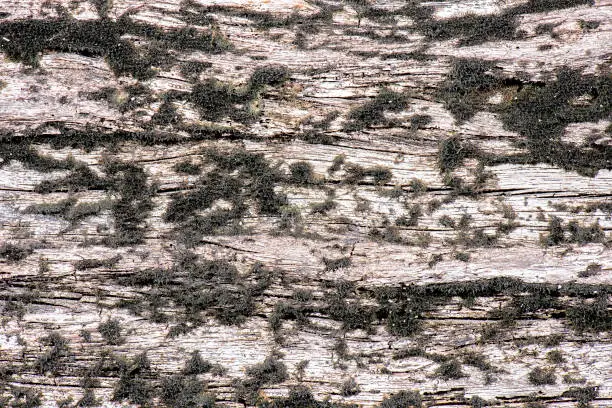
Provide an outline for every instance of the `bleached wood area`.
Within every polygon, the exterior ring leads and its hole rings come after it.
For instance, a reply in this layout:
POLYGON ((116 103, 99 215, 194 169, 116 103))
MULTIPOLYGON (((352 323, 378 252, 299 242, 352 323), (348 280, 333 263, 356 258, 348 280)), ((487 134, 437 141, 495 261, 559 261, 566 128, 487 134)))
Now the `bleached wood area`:
POLYGON ((231 0, 3 0, 0 9, 0 407, 152 406, 187 407, 335 407, 348 406, 394 408, 413 406, 562 408, 612 406, 612 250, 612 1, 556 0, 377 0, 231 0), (198 351, 200 370, 183 369, 198 351))

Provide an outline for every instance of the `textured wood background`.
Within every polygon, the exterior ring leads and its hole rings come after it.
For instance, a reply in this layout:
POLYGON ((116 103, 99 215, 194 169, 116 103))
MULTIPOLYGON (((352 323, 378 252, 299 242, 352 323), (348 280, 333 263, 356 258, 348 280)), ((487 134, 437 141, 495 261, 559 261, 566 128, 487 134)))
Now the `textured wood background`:
MULTIPOLYGON (((317 400, 392 408, 389 396, 404 390, 418 390, 427 405, 535 407, 612 406, 611 280, 612 204, 611 84, 612 1, 390 1, 208 1, 152 0, 74 1, 6 0, 0 3, 0 129, 0 405, 14 407, 43 405, 64 406, 145 406, 132 396, 117 396, 122 369, 91 370, 106 354, 130 359, 145 351, 152 367, 140 376, 152 390, 149 406, 167 406, 159 393, 165 378, 180 372, 193 351, 225 370, 197 375, 203 387, 222 406, 252 406, 256 399, 240 397, 239 387, 255 375, 247 369, 273 355, 289 374, 251 388, 259 400, 294 406, 280 399, 298 384, 307 385, 317 400), (512 288, 430 298, 410 294, 419 329, 410 334, 393 329, 390 322, 398 297, 385 306, 379 293, 412 284, 427 288, 471 285, 502 276, 520 279, 524 286, 512 288), (193 278, 191 256, 238 270, 228 284, 221 275, 193 278), (118 44, 151 63, 152 70, 112 70, 118 44), (213 230, 202 229, 208 216, 242 204, 246 210, 213 230), (262 162, 251 171, 210 158, 213 148, 226 158, 243 156, 262 162), (541 131, 555 153, 528 156, 524 141, 536 139, 541 131), (208 307, 188 311, 179 298, 201 293, 213 293, 208 307), (121 341, 105 340, 98 328, 110 319, 119 320, 121 341), (555 380, 541 385, 529 377, 537 367, 554 372, 555 380), (243 184, 235 199, 215 193, 229 180, 243 184), (150 278, 137 282, 142 271, 157 272, 172 281, 171 289, 150 278), (90 36, 65 29, 43 32, 41 24, 81 26, 90 36), (260 192, 278 197, 281 205, 264 212, 260 192), (194 207, 184 219, 171 216, 177 204, 194 207), (244 319, 235 318, 241 301, 252 301, 244 319), (490 365, 470 366, 468 355, 480 355, 490 365), (35 52, 29 61, 20 46, 30 40, 35 52), (187 160, 195 169, 191 175, 176 169, 187 160), (352 378, 361 392, 342 392, 352 378), (457 361, 463 373, 444 374, 457 361), (473 110, 462 120, 452 108, 473 110), (553 301, 533 288, 548 287, 553 301), (512 117, 520 102, 529 107, 512 117), (482 335, 497 326, 497 334, 482 335)), ((190 401, 175 406, 209 406, 190 401)))

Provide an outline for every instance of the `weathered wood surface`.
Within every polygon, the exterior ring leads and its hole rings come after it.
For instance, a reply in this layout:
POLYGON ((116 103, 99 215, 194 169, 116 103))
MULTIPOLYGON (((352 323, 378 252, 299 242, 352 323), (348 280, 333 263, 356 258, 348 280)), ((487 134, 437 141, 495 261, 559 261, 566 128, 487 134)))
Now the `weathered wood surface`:
MULTIPOLYGON (((19 406, 18 388, 42 392, 42 407, 71 396, 77 404, 87 388, 93 390, 99 406, 128 406, 130 398, 117 398, 120 370, 89 372, 106 350, 129 359, 145 351, 153 368, 142 378, 157 391, 166 376, 179 373, 192 351, 227 370, 220 375, 198 375, 221 406, 253 405, 237 394, 237 381, 249 376, 246 369, 277 352, 291 375, 255 388, 262 400, 284 396, 297 384, 307 385, 317 399, 372 407, 401 390, 420 390, 425 405, 480 406, 474 396, 512 408, 533 402, 559 408, 579 405, 573 387, 598 390, 588 403, 596 407, 612 406, 612 345, 610 337, 610 291, 612 263, 612 162, 608 84, 574 97, 565 112, 598 102, 603 110, 584 120, 567 120, 553 146, 578 146, 572 157, 598 152, 588 166, 573 158, 514 160, 527 149, 519 142, 530 138, 503 121, 505 112, 530 89, 545 93, 565 69, 611 81, 612 1, 479 1, 237 1, 67 1, 12 0, 0 3, 0 41, 18 41, 4 30, 10 22, 37 19, 49 21, 115 21, 127 13, 132 21, 171 31, 189 25, 231 43, 230 48, 209 53, 193 47, 170 48, 169 62, 156 65, 155 75, 137 80, 130 72, 113 73, 106 51, 42 52, 35 68, 6 53, 0 65, 0 248, 4 248, 0 260, 0 405, 19 406), (288 196, 285 205, 269 213, 262 212, 251 187, 258 177, 238 170, 225 176, 247 180, 242 194, 248 210, 214 233, 194 234, 189 223, 167 218, 177 194, 196 191, 207 181, 175 170, 186 159, 202 166, 204 175, 220 169, 203 151, 212 148, 263 154, 270 168, 278 166, 273 192, 288 196), (511 301, 525 298, 527 292, 497 291, 435 300, 418 315, 419 329, 409 335, 394 333, 377 291, 412 284, 423 285, 484 280, 508 276, 530 284, 559 285, 554 302, 523 310, 511 301), (170 295, 161 283, 136 284, 128 277, 152 268, 171 270, 173 285, 183 292, 229 287, 229 293, 253 293, 253 308, 242 321, 224 325, 217 304, 187 316, 176 296, 159 307, 169 321, 155 322, 150 299, 170 295), (214 78, 247 93, 258 67, 285 66, 289 77, 261 89, 247 104, 252 120, 232 119, 243 103, 210 119, 192 96, 194 81, 214 78), (471 91, 476 113, 462 122, 449 111, 441 91, 458 61, 465 58, 490 61, 493 67, 480 74, 500 81, 471 91), (484 30, 473 40, 469 30, 437 37, 427 33, 433 21, 452 21, 468 14, 497 17, 515 9, 515 38, 484 30), (240 278, 229 286, 213 277, 203 288, 191 286, 180 261, 189 253, 208 260, 226 260, 237 268, 240 278), (369 306, 380 309, 367 327, 351 327, 332 313, 335 286, 346 280, 356 288, 338 292, 359 315, 369 306), (80 162, 108 184, 43 191, 44 182, 74 175, 80 162), (441 355, 463 361, 467 351, 483 354, 492 367, 482 370, 464 362, 460 378, 441 376, 441 355), (49 352, 48 333, 60 333, 70 350, 56 358, 57 370, 41 369, 41 357, 49 352), (597 324, 577 330, 571 307, 601 301, 597 324), (286 315, 275 334, 270 325, 281 302, 306 307, 306 324, 286 315), (78 218, 69 210, 45 210, 40 205, 67 201, 99 204, 99 208, 78 218), (111 317, 121 321, 123 344, 107 344, 97 327, 111 317), (471 151, 444 174, 440 157, 445 140, 459 140, 454 154, 471 151), (528 375, 536 367, 555 369, 555 384, 533 384, 528 375), (164 124, 154 118, 166 99, 182 117, 164 124), (313 170, 301 183, 287 176, 293 163, 308 162, 313 170), (387 170, 377 179, 369 175, 352 180, 350 164, 387 170), (194 80, 179 70, 186 60, 209 63, 194 80), (254 288, 260 281, 251 268, 259 263, 274 274, 259 293, 254 288), (376 100, 382 108, 351 129, 361 108, 376 100), (121 227, 144 234, 135 244, 118 241, 121 227), (120 301, 144 299, 141 314, 117 306, 120 301), (133 225, 117 216, 128 207, 142 212, 133 225), (360 387, 357 395, 342 395, 342 385, 352 377, 360 387), (384 105, 385 88, 400 96, 396 106, 384 105), (171 337, 169 331, 186 320, 193 329, 171 337), (420 347, 425 355, 397 357, 398 351, 420 347), (128 163, 131 169, 112 173, 108 161, 128 163), (415 13, 427 5, 434 11, 426 20, 419 21, 415 13), (67 141, 71 131, 89 131, 85 139, 67 141), (41 156, 57 158, 55 164, 36 167, 41 156), (112 260, 116 261, 79 267, 79 260, 112 260), (575 284, 585 284, 582 296, 569 294, 575 284), (292 300, 298 290, 313 291, 306 299, 292 300), (561 238, 553 239, 555 220, 561 220, 561 238), (519 8, 529 3, 545 5, 535 12, 519 8), (136 83, 146 87, 140 96, 129 93, 136 83), (340 156, 345 162, 336 172, 329 169, 340 156), (461 177, 468 188, 451 183, 450 176, 461 177), (486 337, 482 330, 496 326, 500 333, 486 337), (550 357, 550 350, 561 350, 563 362, 550 357), (88 387, 81 382, 88 374, 98 381, 88 387), (504 318, 508 305, 522 312, 504 318), (36 152, 24 156, 24 139, 36 152), (145 184, 137 184, 138 169, 144 170, 145 184), (304 359, 310 361, 300 376, 297 368, 304 359), (107 4, 106 16, 94 4, 107 4)), ((201 217, 233 204, 220 197, 197 211, 201 217)), ((142 49, 155 41, 130 34, 121 38, 142 49)), ((155 392, 150 404, 164 406, 155 392)))

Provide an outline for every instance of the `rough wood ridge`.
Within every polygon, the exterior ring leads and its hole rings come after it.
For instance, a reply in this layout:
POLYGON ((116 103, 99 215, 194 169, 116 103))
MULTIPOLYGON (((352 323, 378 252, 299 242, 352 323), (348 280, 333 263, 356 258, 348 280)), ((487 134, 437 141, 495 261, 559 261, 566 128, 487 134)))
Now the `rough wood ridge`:
POLYGON ((370 0, 150 0, 7 0, 0 7, 0 407, 197 407, 320 408, 487 407, 555 408, 612 406, 612 250, 612 2, 608 0, 370 0))

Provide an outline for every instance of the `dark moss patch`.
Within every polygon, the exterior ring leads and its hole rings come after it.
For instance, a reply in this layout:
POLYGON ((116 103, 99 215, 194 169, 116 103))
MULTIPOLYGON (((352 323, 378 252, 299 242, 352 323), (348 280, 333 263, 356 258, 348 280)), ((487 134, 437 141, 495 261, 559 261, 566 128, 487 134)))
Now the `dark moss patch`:
POLYGON ((512 162, 525 164, 546 163, 587 176, 594 176, 599 169, 612 169, 610 147, 587 142, 579 146, 563 142, 559 139, 569 123, 594 122, 607 118, 612 107, 612 79, 605 76, 600 77, 589 74, 582 74, 578 71, 567 68, 563 68, 558 71, 556 80, 548 83, 543 86, 535 84, 522 87, 515 98, 498 109, 499 115, 506 129, 517 132, 527 138, 516 145, 526 149, 528 153, 497 159, 496 162, 512 162), (576 98, 582 98, 583 102, 578 103, 576 98))
POLYGON ((10 402, 12 404, 6 406, 13 408, 36 408, 42 406, 43 400, 43 395, 41 391, 37 389, 33 388, 23 387, 11 387, 10 390, 11 398, 0 397, 0 403, 10 402))
POLYGON ((225 117, 229 117, 236 121, 249 122, 257 116, 249 106, 258 97, 266 86, 281 86, 289 77, 289 72, 287 68, 282 66, 264 66, 256 69, 251 76, 247 85, 241 88, 228 83, 224 83, 214 78, 210 78, 202 82, 196 82, 188 99, 199 109, 202 118, 213 121, 217 121, 225 117))
POLYGON ((444 173, 452 171, 463 164, 463 161, 468 158, 476 156, 478 153, 476 149, 468 143, 462 141, 456 137, 451 137, 440 142, 438 150, 438 156, 437 160, 441 173, 444 173))
POLYGON ((147 289, 138 289, 143 294, 131 302, 119 302, 116 307, 126 308, 139 315, 155 322, 175 323, 168 332, 171 337, 185 334, 206 323, 205 316, 214 317, 219 323, 227 325, 240 325, 256 311, 256 301, 272 283, 273 273, 259 264, 254 264, 248 273, 240 276, 233 265, 223 260, 203 261, 193 255, 185 254, 169 269, 155 269, 141 270, 120 278, 119 283, 147 289), (172 315, 163 313, 163 309, 169 307, 179 308, 180 312, 172 315))
POLYGON ((328 400, 320 401, 315 399, 310 389, 303 385, 298 385, 290 388, 288 397, 275 398, 258 402, 257 405, 258 408, 357 408, 357 405, 353 404, 349 404, 333 403, 328 400))
POLYGON ((286 179, 277 166, 272 166, 263 155, 237 149, 230 152, 215 150, 204 151, 204 159, 215 167, 199 179, 194 190, 187 193, 174 194, 163 217, 165 221, 178 224, 181 234, 189 245, 194 245, 205 235, 211 235, 229 227, 237 228, 238 223, 249 209, 245 201, 252 200, 258 213, 268 215, 280 215, 282 206, 287 205, 286 196, 275 191, 275 187, 286 179), (209 209, 218 200, 225 200, 231 203, 231 209, 212 209, 207 215, 200 215, 199 211, 209 209))
POLYGON ((188 61, 181 64, 180 70, 182 76, 191 81, 197 81, 201 73, 207 69, 212 67, 212 63, 208 62, 192 61, 188 61))
POLYGON ((182 121, 182 116, 178 112, 176 108, 172 102, 164 101, 160 106, 157 111, 151 118, 151 123, 158 125, 165 125, 176 124, 182 121))
POLYGON ((472 351, 468 351, 462 355, 462 360, 463 364, 469 365, 477 368, 482 371, 489 371, 493 369, 493 367, 488 360, 483 354, 472 351))
POLYGON ((178 173, 182 173, 190 175, 197 175, 201 174, 202 170, 202 166, 198 164, 194 163, 190 160, 185 160, 180 162, 173 166, 173 170, 178 173))
POLYGON ((25 246, 8 243, 3 243, 0 247, 0 259, 4 259, 10 262, 18 262, 26 258, 33 253, 33 249, 25 246))
POLYGON ((563 9, 585 5, 592 5, 594 4, 593 0, 529 0, 528 2, 522 5, 516 7, 516 12, 521 13, 539 13, 546 12, 563 9))
POLYGON ((542 386, 543 385, 552 385, 556 384, 556 375, 554 374, 554 370, 549 368, 545 369, 540 367, 536 367, 528 373, 528 381, 534 385, 542 386))
POLYGON ((600 296, 591 302, 584 302, 568 309, 567 314, 567 318, 570 325, 578 332, 603 332, 612 330, 612 312, 610 312, 606 294, 600 296))
POLYGON ((565 226, 560 218, 552 216, 549 222, 547 235, 542 236, 541 241, 544 245, 550 246, 568 243, 586 244, 587 243, 603 243, 606 239, 605 235, 600 225, 596 222, 588 226, 581 226, 575 221, 571 221, 565 226))
POLYGON ((341 387, 340 392, 342 396, 347 397, 358 395, 361 391, 361 390, 358 384, 355 380, 355 379, 351 377, 343 382, 341 387))
POLYGON ((578 273, 578 277, 585 278, 598 275, 602 270, 602 264, 592 263, 587 266, 585 270, 581 271, 578 273))
POLYGON ((72 159, 60 160, 38 153, 33 145, 28 142, 24 141, 22 137, 11 137, 4 137, 0 136, 0 168, 9 164, 13 160, 20 162, 26 168, 42 172, 49 172, 59 170, 67 170, 73 168, 75 163, 72 159))
POLYGON ((436 96, 444 102, 445 108, 449 110, 458 122, 463 122, 472 118, 475 113, 485 109, 487 94, 493 89, 500 84, 500 80, 491 72, 495 66, 494 63, 486 61, 473 59, 457 59, 453 63, 445 81, 441 85, 436 94, 436 96))
POLYGON ((462 378, 467 376, 462 370, 461 364, 458 360, 454 359, 449 361, 443 362, 440 366, 436 371, 436 376, 446 380, 457 379, 462 378))
POLYGON ((571 398, 578 402, 577 407, 580 408, 587 408, 591 406, 590 402, 594 400, 598 397, 599 393, 599 387, 572 387, 562 393, 562 397, 571 398))
POLYGON ((54 180, 44 180, 35 187, 35 192, 46 194, 53 192, 70 192, 68 193, 90 190, 96 190, 105 189, 107 185, 106 181, 84 164, 77 164, 67 176, 54 180))
POLYGON ((328 293, 324 296, 325 306, 320 310, 330 317, 335 320, 342 321, 342 330, 353 330, 360 329, 372 333, 372 329, 371 325, 375 318, 376 308, 362 305, 359 299, 351 299, 355 294, 355 288, 353 284, 343 280, 332 283, 331 285, 335 290, 328 293))
POLYGON ((366 178, 370 178, 374 184, 381 185, 388 183, 393 177, 392 171, 386 167, 380 166, 364 167, 356 164, 348 163, 343 166, 346 173, 344 181, 349 184, 357 184, 366 178))
POLYGON ((510 11, 497 15, 479 15, 469 14, 464 16, 441 20, 434 19, 421 22, 418 26, 419 31, 429 40, 441 41, 455 38, 459 38, 459 46, 467 46, 479 44, 490 41, 511 40, 515 39, 520 36, 517 32, 518 22, 514 10, 510 9, 510 11))
POLYGON ((45 345, 50 347, 47 352, 40 356, 35 363, 35 367, 40 374, 50 373, 55 376, 59 374, 65 363, 67 358, 72 354, 67 340, 57 332, 53 332, 42 338, 41 342, 45 345))
POLYGON ((261 363, 256 364, 247 368, 246 373, 248 377, 235 383, 236 401, 252 405, 257 399, 257 391, 261 388, 267 385, 271 385, 281 383, 285 381, 289 378, 285 364, 274 356, 269 356, 261 363))
POLYGON ((419 391, 401 391, 383 399, 378 408, 403 408, 407 407, 420 408, 422 407, 422 398, 419 391))
POLYGON ((546 355, 546 358, 549 363, 554 364, 561 364, 565 362, 567 360, 565 360, 563 352, 557 349, 549 351, 546 355))
POLYGON ((592 30, 596 29, 600 26, 601 22, 600 21, 592 20, 579 20, 579 24, 582 30, 592 30))
POLYGON ((334 271, 341 268, 345 268, 350 266, 351 262, 350 257, 343 257, 339 258, 332 259, 328 258, 323 258, 323 262, 325 265, 325 270, 328 271, 334 271))
POLYGON ((205 394, 203 391, 205 384, 194 376, 188 377, 181 374, 177 374, 163 378, 161 382, 160 399, 163 404, 170 408, 213 408, 217 406, 215 402, 215 397, 209 394, 205 394))
POLYGON ((145 352, 137 355, 131 360, 120 360, 116 362, 120 377, 113 390, 112 401, 125 401, 145 407, 151 406, 154 395, 154 388, 149 382, 148 378, 151 374, 151 368, 149 360, 145 352))
POLYGON ((103 259, 85 259, 77 261, 74 264, 76 270, 82 270, 93 269, 102 267, 107 268, 111 268, 123 258, 119 255, 116 256, 111 258, 103 259))
POLYGON ((313 167, 310 163, 303 161, 297 161, 299 162, 292 163, 289 167, 290 173, 290 177, 289 181, 293 183, 298 185, 302 185, 315 184, 316 182, 313 167))
POLYGON ((119 345, 125 343, 125 338, 123 338, 121 334, 122 330, 122 326, 119 320, 115 319, 109 319, 102 323, 98 327, 98 331, 106 342, 111 345, 119 345))
POLYGON ((141 167, 129 163, 115 162, 111 161, 105 164, 104 169, 107 176, 106 182, 110 193, 119 197, 111 204, 111 210, 114 220, 114 234, 105 240, 106 244, 113 246, 135 245, 144 242, 144 236, 146 229, 145 220, 154 206, 152 198, 156 195, 157 185, 147 183, 148 176, 141 167))
POLYGON ((348 116, 348 121, 343 128, 347 131, 354 131, 361 130, 375 125, 390 124, 384 115, 384 111, 395 112, 400 112, 407 106, 408 100, 407 95, 384 88, 382 88, 374 99, 365 103, 361 106, 352 109, 348 116))
POLYGON ((168 50, 195 50, 213 53, 223 52, 230 48, 229 42, 215 30, 199 31, 192 27, 168 30, 163 30, 156 26, 134 21, 124 15, 115 21, 107 18, 96 20, 77 20, 64 16, 60 18, 45 20, 28 19, 5 22, 0 24, 0 35, 7 39, 0 44, 0 49, 13 59, 31 66, 38 66, 40 54, 44 52, 69 52, 91 57, 105 57, 110 67, 117 76, 127 74, 131 75, 138 79, 148 79, 156 73, 151 67, 163 65, 171 59, 168 50), (139 36, 150 42, 147 46, 136 47, 132 41, 122 38, 126 35, 139 36))

